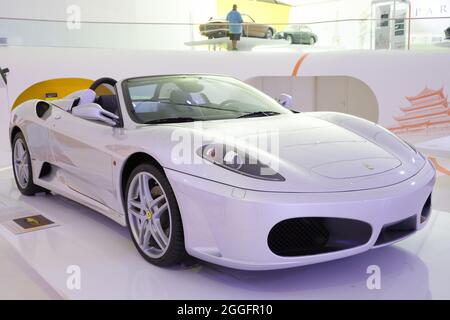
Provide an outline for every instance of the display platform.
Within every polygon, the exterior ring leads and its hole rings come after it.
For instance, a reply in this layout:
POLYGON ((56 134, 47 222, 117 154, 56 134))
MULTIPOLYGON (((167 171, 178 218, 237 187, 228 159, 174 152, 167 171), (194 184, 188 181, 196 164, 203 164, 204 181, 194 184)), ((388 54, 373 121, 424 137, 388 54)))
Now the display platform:
MULTIPOLYGON (((240 51, 251 51, 256 48, 265 48, 263 49, 272 48, 282 48, 288 51, 295 51, 296 47, 298 52, 297 46, 290 46, 289 42, 283 39, 265 39, 261 38, 241 37, 241 39, 238 43, 238 47, 240 51)), ((185 42, 185 45, 189 47, 200 48, 206 48, 211 51, 231 50, 231 42, 228 37, 222 37, 224 38, 206 39, 202 40, 185 42)))
MULTIPOLYGON (((15 185, 10 166, 0 167, 0 240, 1 252, 9 252, 8 257, 0 259, 0 270, 8 269, 8 285, 19 298, 105 299, 418 299, 450 299, 450 287, 448 277, 448 267, 450 259, 450 200, 445 195, 450 191, 449 176, 439 176, 436 192, 438 201, 430 221, 425 229, 398 244, 374 250, 352 257, 331 262, 284 270, 256 272, 234 270, 205 263, 194 259, 185 265, 166 269, 150 265, 139 256, 132 243, 127 230, 102 215, 60 196, 46 195, 27 197, 21 196, 15 185), (17 235, 9 230, 1 223, 27 213, 42 214, 59 225, 53 228, 17 235), (374 266, 380 267, 381 276, 381 289, 368 289, 367 282, 370 275, 366 271, 374 266), (80 267, 80 290, 68 288, 67 284, 72 266, 80 267)), ((1 163, 7 164, 8 154, 3 152, 1 163)))

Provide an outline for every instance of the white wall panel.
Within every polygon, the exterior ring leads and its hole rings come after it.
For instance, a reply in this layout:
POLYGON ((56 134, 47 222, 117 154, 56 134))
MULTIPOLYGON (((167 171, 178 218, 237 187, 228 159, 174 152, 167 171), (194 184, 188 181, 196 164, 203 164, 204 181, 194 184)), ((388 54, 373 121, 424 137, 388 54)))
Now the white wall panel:
POLYGON ((0 17, 60 20, 64 22, 10 21, 0 19, 0 37, 7 37, 10 45, 40 46, 118 48, 130 47, 134 49, 187 49, 183 43, 202 38, 198 31, 198 26, 190 26, 189 23, 204 23, 210 16, 215 16, 217 11, 216 0, 133 0, 129 1, 117 0, 43 0, 37 1, 15 0, 0 0, 0 17), (68 29, 66 21, 68 17, 67 8, 73 5, 80 6, 80 21, 132 23, 139 22, 153 24, 123 24, 81 23, 80 29, 68 29))
POLYGON ((2 151, 9 150, 8 132, 8 128, 10 112, 10 104, 8 103, 7 94, 7 89, 3 87, 0 87, 0 152, 2 151))
POLYGON ((280 94, 285 93, 291 95, 293 99, 293 104, 292 109, 306 112, 315 110, 316 101, 315 86, 315 77, 295 77, 287 76, 285 77, 263 77, 253 78, 247 81, 246 82, 261 90, 272 97, 277 98, 280 94))

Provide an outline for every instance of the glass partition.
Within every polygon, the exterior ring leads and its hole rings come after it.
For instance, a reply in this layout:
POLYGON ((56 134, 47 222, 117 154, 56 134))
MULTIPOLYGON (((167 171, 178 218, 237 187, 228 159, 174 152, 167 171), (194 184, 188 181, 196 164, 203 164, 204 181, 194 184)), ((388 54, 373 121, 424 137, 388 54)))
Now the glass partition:
MULTIPOLYGON (((297 51, 362 50, 450 50, 450 17, 426 17, 416 18, 403 15, 392 17, 376 6, 371 16, 363 19, 351 19, 307 22, 303 23, 255 23, 250 21, 243 24, 242 33, 238 45, 239 51, 297 51)), ((74 47, 143 50, 195 50, 226 51, 231 48, 228 32, 229 24, 225 21, 212 19, 203 23, 142 23, 85 21, 78 24, 59 20, 19 19, 0 18, 0 46, 74 47)))

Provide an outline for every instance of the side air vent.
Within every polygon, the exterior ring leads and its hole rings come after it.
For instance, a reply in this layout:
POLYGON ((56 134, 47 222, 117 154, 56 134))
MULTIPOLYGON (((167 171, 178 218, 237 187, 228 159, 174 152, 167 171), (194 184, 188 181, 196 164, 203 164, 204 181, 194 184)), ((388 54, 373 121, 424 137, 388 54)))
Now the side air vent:
POLYGON ((41 101, 36 104, 36 113, 39 118, 44 118, 44 115, 45 117, 47 113, 50 108, 50 106, 47 102, 41 101))
POLYGON ((372 228, 368 223, 352 219, 338 218, 310 217, 308 218, 295 218, 282 221, 275 225, 270 232, 268 238, 268 245, 271 251, 276 255, 289 257, 296 256, 314 255, 338 251, 352 248, 366 244, 370 240, 372 233, 372 228))
POLYGON ((39 173, 39 178, 41 179, 47 176, 51 173, 51 166, 48 162, 44 162, 41 168, 40 175, 39 173))

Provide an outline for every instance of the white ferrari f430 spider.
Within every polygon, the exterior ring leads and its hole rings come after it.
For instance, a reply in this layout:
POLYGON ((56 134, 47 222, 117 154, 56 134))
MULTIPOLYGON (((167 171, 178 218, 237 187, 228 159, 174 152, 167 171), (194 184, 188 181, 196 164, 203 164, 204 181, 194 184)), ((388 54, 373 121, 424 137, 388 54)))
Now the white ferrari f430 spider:
POLYGON ((412 234, 423 227, 430 218, 432 192, 435 181, 435 169, 425 157, 395 135, 374 123, 346 114, 322 112, 295 113, 252 87, 232 78, 212 75, 169 75, 133 78, 120 81, 103 77, 84 90, 77 91, 58 101, 30 100, 13 109, 10 124, 13 169, 18 189, 25 195, 48 191, 70 198, 107 216, 129 229, 131 237, 139 253, 152 264, 163 266, 178 263, 189 255, 217 264, 239 269, 258 270, 293 267, 341 258, 395 242, 412 234), (95 94, 98 86, 109 87, 112 94, 104 95, 95 94))

